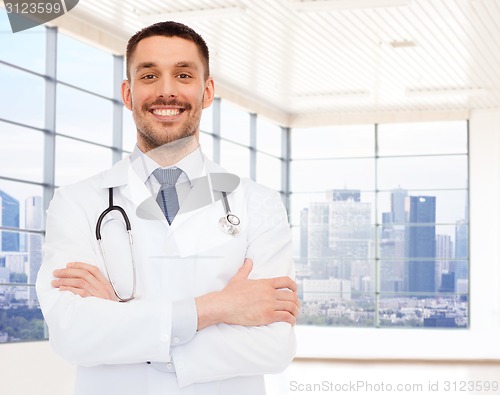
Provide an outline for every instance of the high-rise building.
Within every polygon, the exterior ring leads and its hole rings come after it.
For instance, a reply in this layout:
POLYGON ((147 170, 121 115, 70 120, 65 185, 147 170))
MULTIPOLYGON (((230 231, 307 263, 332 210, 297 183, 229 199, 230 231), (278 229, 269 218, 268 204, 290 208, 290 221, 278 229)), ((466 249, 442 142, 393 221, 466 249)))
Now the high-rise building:
POLYGON ((404 291, 405 255, 405 232, 408 215, 406 205, 407 195, 407 191, 400 188, 391 191, 391 211, 382 213, 382 226, 379 238, 380 254, 380 276, 379 283, 381 292, 396 293, 404 291))
POLYGON ((457 289, 459 280, 468 281, 468 224, 463 220, 457 222, 455 228, 455 258, 453 272, 454 270, 455 276, 456 287, 457 289))
POLYGON ((301 262, 306 262, 308 255, 308 208, 303 208, 300 214, 300 254, 301 262))
POLYGON ((410 204, 409 223, 407 229, 407 242, 406 240, 408 263, 407 280, 409 292, 428 292, 433 293, 436 289, 435 271, 436 241, 436 229, 435 225, 436 211, 436 198, 429 196, 410 196, 410 204))
MULTIPOLYGON (((27 238, 28 256, 28 263, 29 267, 28 272, 28 283, 33 284, 35 283, 37 274, 40 268, 42 261, 42 249, 43 239, 41 234, 33 233, 29 233, 27 238)), ((25 202, 25 214, 26 228, 30 230, 41 230, 43 227, 43 215, 42 198, 39 196, 34 196, 32 197, 28 197, 25 202)), ((29 288, 28 301, 32 306, 38 303, 34 286, 29 288)))
POLYGON ((328 235, 329 207, 328 202, 311 202, 308 209, 307 234, 307 242, 308 260, 311 271, 311 277, 318 279, 323 279, 328 278, 328 272, 327 274, 328 265, 332 258, 332 252, 328 245, 328 235))
POLYGON ((399 188, 392 191, 391 196, 391 205, 392 223, 397 224, 402 224, 407 222, 407 214, 406 205, 407 191, 403 189, 399 188))
MULTIPOLYGON (((0 224, 2 227, 19 228, 20 224, 20 216, 19 201, 14 198, 3 191, 0 190, 0 224)), ((0 230, 1 237, 0 238, 0 251, 8 251, 17 252, 20 250, 19 233, 10 231, 0 230)))
MULTIPOLYGON (((452 261, 454 253, 453 248, 453 243, 450 235, 436 234, 436 271, 435 276, 438 289, 442 288, 443 274, 451 273, 452 265, 452 261)), ((450 287, 449 284, 444 287, 449 290, 447 292, 453 292, 455 285, 452 286, 452 291, 449 291, 450 287)))
POLYGON ((363 283, 375 286, 374 275, 374 266, 370 260, 374 258, 373 248, 374 234, 374 228, 371 223, 371 204, 367 202, 361 202, 361 195, 359 190, 334 190, 327 193, 329 204, 329 221, 328 244, 333 253, 334 258, 330 269, 329 276, 350 281, 354 290, 363 290, 363 283))

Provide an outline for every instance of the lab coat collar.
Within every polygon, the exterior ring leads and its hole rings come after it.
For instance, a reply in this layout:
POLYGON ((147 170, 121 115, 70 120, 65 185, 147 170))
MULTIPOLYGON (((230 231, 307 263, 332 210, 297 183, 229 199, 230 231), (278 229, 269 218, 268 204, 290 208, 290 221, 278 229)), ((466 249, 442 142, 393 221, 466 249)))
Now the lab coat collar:
MULTIPOLYGON (((130 156, 128 156, 118 162, 110 169, 103 173, 100 185, 103 188, 107 188, 122 187, 122 193, 125 198, 131 201, 136 209, 136 214, 141 218, 153 220, 160 220, 173 230, 178 227, 193 215, 202 212, 214 204, 222 204, 219 202, 211 203, 197 209, 183 212, 182 208, 170 226, 165 219, 163 213, 149 190, 144 183, 131 166, 130 156)), ((228 173, 225 169, 203 156, 203 160, 204 166, 198 182, 203 182, 204 175, 213 178, 213 173, 228 173)), ((194 186, 185 197, 189 199, 191 194, 195 194, 199 192, 194 186)), ((223 188, 214 188, 214 190, 223 190, 223 188)), ((231 189, 226 192, 232 192, 231 189)))
POLYGON ((130 158, 131 157, 127 156, 116 163, 113 167, 103 172, 100 185, 101 188, 112 188, 122 186, 128 184, 128 169, 130 166, 130 158))

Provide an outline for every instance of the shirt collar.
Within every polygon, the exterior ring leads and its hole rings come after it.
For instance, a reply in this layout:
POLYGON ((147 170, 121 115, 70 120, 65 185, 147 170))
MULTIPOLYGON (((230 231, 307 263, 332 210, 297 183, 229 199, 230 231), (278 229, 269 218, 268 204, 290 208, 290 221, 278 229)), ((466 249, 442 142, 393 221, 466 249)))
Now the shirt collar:
MULTIPOLYGON (((195 150, 183 158, 173 165, 164 168, 175 167, 180 168, 186 175, 191 184, 193 180, 202 176, 204 165, 204 158, 200 145, 195 150)), ((161 166, 139 149, 137 145, 136 145, 130 157, 132 167, 139 177, 142 182, 146 183, 153 171, 161 166)))

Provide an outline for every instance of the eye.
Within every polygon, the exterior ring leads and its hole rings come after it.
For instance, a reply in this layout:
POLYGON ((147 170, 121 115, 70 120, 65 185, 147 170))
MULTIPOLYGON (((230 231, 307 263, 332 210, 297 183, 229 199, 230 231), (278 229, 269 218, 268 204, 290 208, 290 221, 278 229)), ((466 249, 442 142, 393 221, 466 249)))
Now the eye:
POLYGON ((149 74, 142 76, 141 79, 146 80, 151 80, 156 78, 156 76, 152 74, 149 74))
POLYGON ((192 77, 188 74, 182 73, 177 76, 177 77, 181 79, 188 79, 192 77))

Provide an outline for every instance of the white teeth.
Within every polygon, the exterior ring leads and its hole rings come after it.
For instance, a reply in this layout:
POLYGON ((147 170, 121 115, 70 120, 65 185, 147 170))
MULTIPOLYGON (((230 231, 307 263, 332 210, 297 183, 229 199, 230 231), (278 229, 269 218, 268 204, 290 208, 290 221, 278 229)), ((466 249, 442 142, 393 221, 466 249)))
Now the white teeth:
POLYGON ((181 110, 177 109, 156 109, 152 111, 155 115, 164 116, 174 116, 179 114, 181 110))

